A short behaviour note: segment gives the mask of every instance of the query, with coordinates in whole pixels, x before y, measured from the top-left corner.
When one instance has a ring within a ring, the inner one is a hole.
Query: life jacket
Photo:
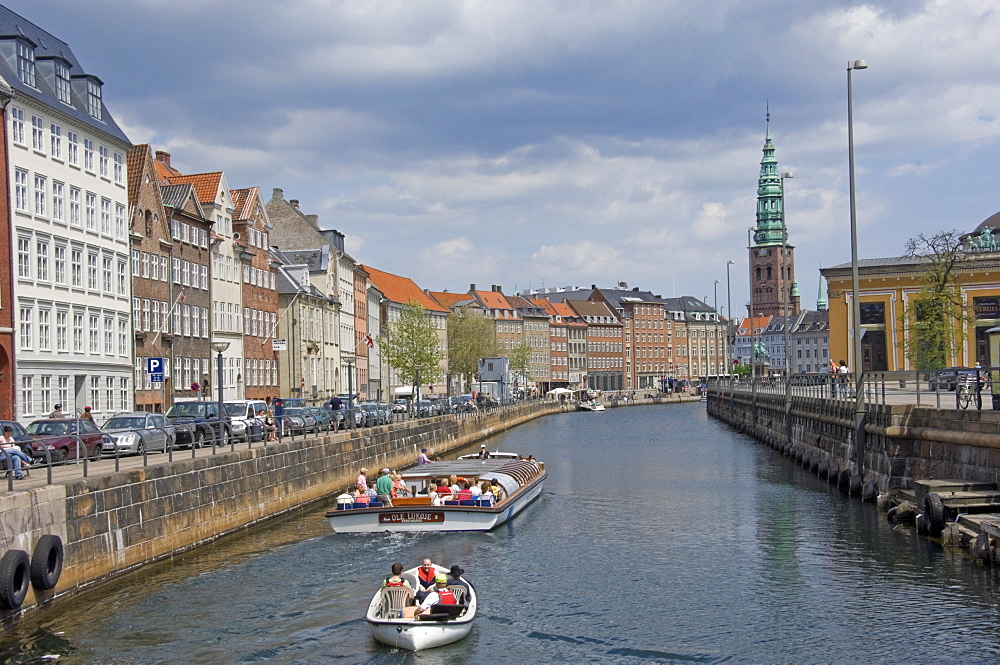
[[[438,573],[436,569],[432,566],[427,572],[422,566],[418,568],[418,575],[421,586],[425,588],[433,587],[435,582],[435,578]]]
[[[437,591],[439,598],[438,604],[453,605],[458,605],[457,600],[454,594],[454,592],[449,589],[439,589]]]
[[[401,579],[397,580],[391,580],[391,577],[387,577],[385,581],[385,587],[401,587],[405,586],[405,582]]]

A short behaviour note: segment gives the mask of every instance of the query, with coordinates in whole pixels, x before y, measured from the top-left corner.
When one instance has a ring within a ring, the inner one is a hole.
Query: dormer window
[[[102,111],[101,88],[99,84],[92,80],[88,80],[87,85],[87,104],[88,112],[95,120],[102,120],[103,111]]]
[[[34,50],[32,46],[25,42],[17,41],[17,63],[18,77],[23,83],[32,87],[36,87],[35,62]]]
[[[55,61],[55,92],[58,99],[62,102],[67,104],[71,104],[71,94],[70,71],[68,66],[61,62]]]

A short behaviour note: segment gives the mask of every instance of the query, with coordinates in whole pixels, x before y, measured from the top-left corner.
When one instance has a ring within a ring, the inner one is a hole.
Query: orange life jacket
[[[454,594],[454,592],[449,589],[441,589],[437,591],[439,598],[439,604],[452,605],[458,605],[457,600]]]
[[[391,580],[391,578],[386,578],[385,583],[385,587],[401,587],[405,586],[405,582],[401,579],[397,580]]]

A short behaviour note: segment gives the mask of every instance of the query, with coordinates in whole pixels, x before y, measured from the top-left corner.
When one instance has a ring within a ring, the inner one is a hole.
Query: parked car
[[[262,424],[257,414],[268,409],[267,404],[262,400],[235,400],[222,403],[226,414],[231,419],[232,433],[235,438],[245,442],[263,441],[264,437]]]
[[[394,413],[406,413],[409,408],[409,404],[408,400],[404,399],[397,399],[392,402],[391,408]]]
[[[103,446],[104,455],[124,454],[141,454],[145,451],[165,451],[175,446],[176,434],[174,426],[161,414],[145,412],[129,412],[115,415],[103,424],[103,429],[108,435]]]
[[[0,420],[0,432],[5,427],[9,426],[12,430],[12,436],[26,454],[31,455],[31,438],[21,424],[15,421],[5,420]]]
[[[218,406],[216,402],[195,401],[175,402],[165,414],[168,421],[175,426],[176,442],[177,446],[187,446],[200,447],[204,445],[209,445],[215,440],[219,439],[219,420]],[[231,424],[227,416],[223,418],[223,433],[218,445],[227,445],[232,434],[231,429]]]
[[[938,389],[943,390],[954,391],[959,383],[964,383],[968,382],[974,384],[976,380],[977,370],[973,368],[961,367],[951,367],[935,372],[931,372],[929,383],[929,390],[933,391]],[[988,380],[988,372],[984,371],[979,371],[979,383],[984,387]]]
[[[305,407],[296,407],[292,408],[285,408],[283,416],[283,432],[286,434],[303,434],[316,431],[317,425],[314,415]]]
[[[386,424],[384,414],[374,402],[360,402],[357,408],[364,412],[365,416],[365,426],[370,426]]]
[[[317,406],[306,407],[309,412],[312,413],[316,421],[316,431],[321,431],[328,432],[334,430],[335,415],[332,410],[326,407]]]
[[[107,436],[91,420],[63,418],[41,419],[32,422],[26,429],[27,434],[32,438],[31,455],[41,461],[65,462],[70,459],[80,459],[85,457],[95,460],[99,459]]]
[[[375,402],[375,403],[382,415],[384,423],[388,424],[394,422],[394,414],[390,405],[386,403],[379,402]]]
[[[427,400],[420,400],[415,403],[415,412],[418,417],[427,417],[437,415],[437,410],[431,402]]]

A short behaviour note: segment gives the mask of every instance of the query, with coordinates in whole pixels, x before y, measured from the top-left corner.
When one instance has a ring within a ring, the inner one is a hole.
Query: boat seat
[[[446,506],[458,506],[460,502],[456,501],[445,501],[444,504]]]
[[[383,503],[374,501],[369,503],[369,507],[383,507]]]
[[[384,618],[400,618],[402,609],[408,605],[413,595],[411,589],[404,587],[386,587],[382,589],[382,610]]]
[[[466,595],[468,591],[467,587],[460,585],[455,585],[449,584],[446,588],[454,593],[456,600],[459,605],[466,605],[468,601],[467,600]]]
[[[476,506],[478,501],[474,500],[461,500],[460,502],[459,500],[459,505],[464,506]]]
[[[356,509],[360,508],[364,508],[368,507],[369,503],[362,503],[357,502],[353,503],[352,508]]]
[[[419,588],[417,577],[411,574],[407,573],[402,573],[400,578],[409,582],[411,588],[415,590]]]
[[[479,500],[477,503],[478,506],[483,507],[492,507],[493,503],[491,500],[487,499],[483,500]]]
[[[346,510],[353,509],[354,506],[353,503],[348,504],[342,503],[338,503],[336,509],[339,510]]]

